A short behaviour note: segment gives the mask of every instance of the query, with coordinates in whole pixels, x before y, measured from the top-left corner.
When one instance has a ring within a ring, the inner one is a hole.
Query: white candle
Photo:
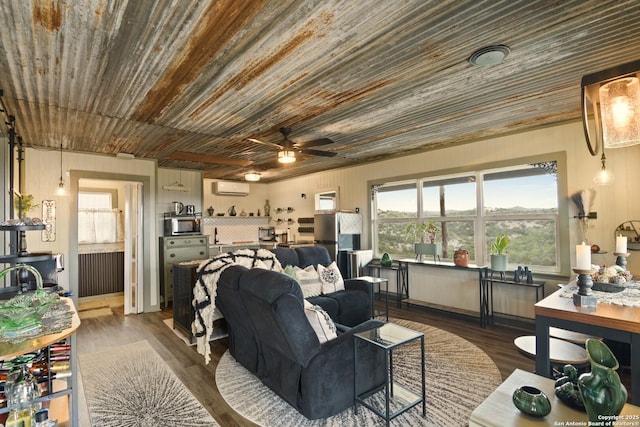
[[[576,269],[581,270],[591,270],[591,247],[583,242],[581,245],[576,245]]]
[[[627,237],[625,236],[619,235],[617,236],[616,237],[616,248],[615,252],[618,253],[626,254],[627,252]]]

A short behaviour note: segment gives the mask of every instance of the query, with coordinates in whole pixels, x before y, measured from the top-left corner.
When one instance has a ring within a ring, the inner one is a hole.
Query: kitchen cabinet
[[[189,236],[182,236],[160,237],[160,266],[161,270],[160,279],[160,290],[162,307],[167,308],[173,299],[173,265],[186,261],[203,260],[209,258],[209,251],[208,236],[202,235],[191,235]]]

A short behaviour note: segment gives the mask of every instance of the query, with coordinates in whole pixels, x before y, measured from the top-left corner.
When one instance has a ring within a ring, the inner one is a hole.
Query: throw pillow
[[[305,300],[304,302],[305,313],[321,344],[330,340],[337,338],[337,331],[334,323],[330,317],[320,306],[314,305]]]
[[[327,294],[343,290],[345,290],[344,281],[342,277],[339,269],[334,260],[329,266],[325,267],[319,264],[318,267],[318,274],[322,283],[322,293]]]
[[[322,291],[322,284],[319,277],[318,273],[313,266],[309,266],[304,269],[296,266],[294,269],[294,279],[297,280],[301,287],[304,299],[305,298],[321,295]]]
[[[296,266],[288,265],[281,271],[285,274],[289,276],[295,280],[299,282],[299,281],[296,274]]]

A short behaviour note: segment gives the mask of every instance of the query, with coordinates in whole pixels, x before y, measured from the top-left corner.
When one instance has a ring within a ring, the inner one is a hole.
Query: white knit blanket
[[[240,265],[250,268],[263,268],[281,272],[282,268],[274,253],[265,249],[242,249],[232,252],[224,253],[202,262],[198,268],[198,278],[194,287],[192,305],[195,312],[195,319],[192,324],[192,332],[196,338],[198,352],[204,356],[206,365],[210,362],[210,350],[209,338],[213,330],[213,322],[223,317],[222,313],[215,306],[215,301],[218,280],[222,272],[227,268],[233,265]]]

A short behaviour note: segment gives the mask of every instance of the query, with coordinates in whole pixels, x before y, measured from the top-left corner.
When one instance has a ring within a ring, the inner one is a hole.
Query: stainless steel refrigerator
[[[323,246],[327,248],[332,259],[335,260],[344,278],[351,278],[349,252],[360,249],[360,241],[362,230],[362,218],[360,214],[354,213],[337,212],[333,213],[316,214],[314,218],[314,243],[318,246]]]

